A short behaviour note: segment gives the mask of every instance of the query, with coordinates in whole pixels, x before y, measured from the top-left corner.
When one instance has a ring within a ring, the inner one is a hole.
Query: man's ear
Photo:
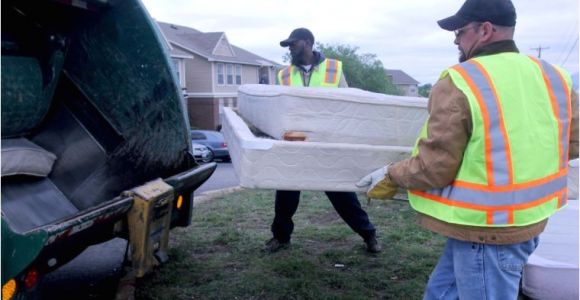
[[[480,31],[479,32],[482,37],[487,36],[484,38],[486,41],[491,39],[495,30],[492,24],[488,22],[481,24],[483,25]]]

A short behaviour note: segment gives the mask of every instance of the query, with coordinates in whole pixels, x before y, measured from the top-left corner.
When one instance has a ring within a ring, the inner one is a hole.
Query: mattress
[[[524,269],[522,280],[522,287],[523,293],[532,299],[579,299],[579,232],[578,223],[579,219],[578,200],[569,200],[568,206],[551,217],[545,230],[540,236],[540,242],[538,247],[535,251],[529,258],[528,262]]]
[[[574,199],[578,200],[579,198],[579,160],[577,157],[576,159],[569,161],[569,168],[567,180],[568,190],[568,196],[570,199]]]
[[[256,137],[250,130],[242,118],[229,108],[224,107],[222,125],[222,131],[227,142],[233,166],[242,187],[265,189],[296,190],[341,191],[352,191],[361,192],[365,190],[354,186],[362,177],[390,162],[399,161],[409,157],[412,147],[398,146],[384,146],[360,144],[334,143],[295,141],[287,141]]]
[[[413,146],[427,117],[427,98],[394,96],[370,92],[354,88],[342,88],[338,89],[305,87],[295,87],[249,84],[240,86],[238,93],[238,106],[240,115],[259,130],[276,139],[282,140],[285,133],[296,131],[305,133],[306,141],[315,142],[348,143],[397,146]]]

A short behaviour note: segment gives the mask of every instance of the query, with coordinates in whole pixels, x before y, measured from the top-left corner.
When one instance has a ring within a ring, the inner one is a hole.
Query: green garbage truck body
[[[138,196],[146,201],[159,201],[150,204],[152,223],[167,215],[167,225],[160,221],[157,230],[189,225],[193,206],[192,194],[215,170],[215,163],[199,165],[193,159],[187,119],[182,98],[163,37],[139,0],[95,0],[91,1],[49,0],[10,0],[3,2],[2,14],[1,104],[2,166],[2,285],[14,280],[18,292],[25,288],[20,283],[33,271],[40,276],[55,269],[81,253],[87,246],[120,236],[129,239],[132,225],[128,217]],[[142,211],[132,211],[138,217]]]

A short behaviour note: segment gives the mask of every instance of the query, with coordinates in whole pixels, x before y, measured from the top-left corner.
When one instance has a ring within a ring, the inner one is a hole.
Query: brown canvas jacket
[[[428,105],[429,114],[428,127],[429,137],[420,141],[419,146],[419,155],[401,162],[393,164],[388,170],[387,179],[402,188],[422,190],[447,186],[455,177],[460,166],[467,143],[471,134],[472,126],[471,116],[466,96],[455,86],[450,78],[446,76],[438,81],[432,89]],[[465,241],[494,244],[509,244],[522,242],[539,235],[544,229],[548,219],[532,225],[520,227],[496,228],[468,226],[448,223],[423,214],[419,214],[418,224],[425,228],[445,236]],[[572,116],[569,155],[570,159],[578,157],[578,94],[572,90]],[[514,42],[510,40],[493,43],[481,49],[476,56],[488,55],[504,52],[518,52]]]

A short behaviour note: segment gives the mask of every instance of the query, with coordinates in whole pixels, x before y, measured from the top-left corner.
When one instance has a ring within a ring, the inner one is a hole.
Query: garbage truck
[[[189,123],[175,70],[169,57],[166,43],[155,23],[139,0],[8,0],[2,2],[1,113],[1,201],[2,299],[11,299],[34,291],[40,278],[79,255],[88,246],[120,237],[128,240],[130,262],[137,277],[143,276],[168,259],[167,251],[170,228],[190,225],[193,206],[193,192],[210,177],[216,167],[215,163],[198,165],[192,155]]]

